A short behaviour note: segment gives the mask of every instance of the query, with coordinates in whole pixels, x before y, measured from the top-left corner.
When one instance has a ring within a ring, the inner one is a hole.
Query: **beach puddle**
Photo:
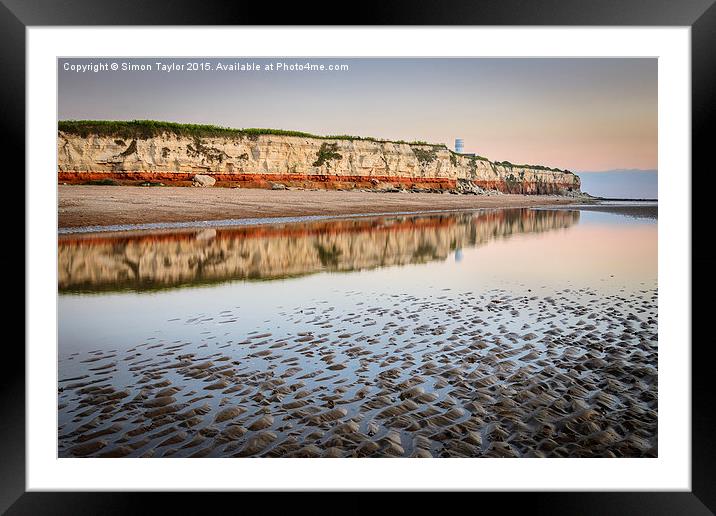
[[[60,457],[651,457],[657,456],[657,274],[655,214],[559,209],[518,209],[435,215],[395,216],[232,228],[207,228],[62,236],[59,240],[59,323],[58,440]]]

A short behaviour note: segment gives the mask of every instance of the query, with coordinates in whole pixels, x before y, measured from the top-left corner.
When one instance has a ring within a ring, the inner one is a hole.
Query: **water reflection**
[[[393,216],[266,226],[61,236],[59,250],[61,296],[58,302],[58,457],[655,457],[658,452],[658,318],[656,209],[577,211],[570,209],[514,209],[443,215]],[[208,283],[202,288],[173,288]]]
[[[268,226],[125,234],[61,236],[58,243],[58,284],[60,292],[94,292],[118,290],[149,290],[241,280],[265,280],[300,276],[325,271],[343,272],[446,260],[452,253],[459,261],[463,249],[476,247],[491,241],[522,233],[534,233],[569,227],[579,222],[580,211],[511,209],[439,215],[363,218]]]

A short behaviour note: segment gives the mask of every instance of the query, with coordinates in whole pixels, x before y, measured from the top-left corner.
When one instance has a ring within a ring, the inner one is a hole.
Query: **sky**
[[[454,138],[464,138],[465,152],[473,152],[494,160],[546,165],[576,171],[657,170],[657,59],[599,58],[478,58],[372,58],[166,59],[168,58],[58,59],[58,119],[150,119],[189,123],[203,123],[240,128],[257,127],[297,130],[318,134],[348,134],[398,140],[422,140],[454,146]],[[277,64],[347,65],[347,70],[277,70]],[[218,70],[218,64],[257,64],[259,71]],[[184,70],[162,71],[156,63],[184,65]],[[152,67],[141,71],[122,70],[122,63]],[[205,63],[203,70],[189,71],[190,63]],[[120,67],[116,72],[109,68],[114,62]],[[99,65],[96,70],[85,65]]]
[[[578,174],[581,181],[581,190],[594,196],[618,199],[658,199],[658,175],[656,170],[616,170],[604,172],[586,172],[580,171]]]

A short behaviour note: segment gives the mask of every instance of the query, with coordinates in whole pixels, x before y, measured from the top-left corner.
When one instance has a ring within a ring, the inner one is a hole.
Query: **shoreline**
[[[451,209],[416,211],[369,213],[349,213],[337,215],[315,215],[276,217],[261,217],[230,219],[202,220],[179,222],[169,222],[130,224],[69,227],[58,227],[58,236],[74,236],[97,232],[131,234],[146,231],[165,231],[207,229],[244,228],[267,225],[296,224],[311,222],[325,222],[341,220],[395,216],[446,215],[470,211],[462,208]],[[479,211],[486,208],[474,208]]]
[[[65,233],[80,231],[110,231],[120,229],[154,229],[174,226],[180,228],[191,224],[215,226],[221,223],[265,224],[303,220],[320,220],[333,218],[449,212],[468,210],[551,206],[592,203],[590,198],[543,195],[502,194],[498,195],[463,195],[428,193],[385,193],[354,191],[236,189],[216,188],[58,185],[58,227]]]

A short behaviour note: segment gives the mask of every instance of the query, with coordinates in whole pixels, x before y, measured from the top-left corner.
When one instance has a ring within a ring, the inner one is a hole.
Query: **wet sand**
[[[386,193],[351,191],[278,190],[213,188],[58,185],[58,223],[60,228],[71,227],[178,222],[320,215],[338,216],[354,214],[412,212],[421,212],[433,210],[459,210],[572,204],[577,203],[584,204],[586,200],[559,196],[495,195],[462,195],[426,193]]]
[[[645,203],[644,204],[632,205],[597,205],[580,207],[580,210],[587,211],[601,212],[622,215],[626,217],[635,218],[651,219],[656,220],[658,219],[658,205],[654,203],[649,204]]]
[[[241,310],[229,308],[218,313],[198,313],[174,324],[205,327],[200,340],[148,338],[127,349],[96,350],[59,357],[59,456],[64,457],[655,457],[657,451],[657,287],[645,287],[639,291],[602,295],[589,288],[560,290],[546,296],[516,295],[500,289],[477,294],[445,290],[429,296],[348,291],[354,309],[339,309],[324,302],[287,309],[276,316],[296,329],[273,335],[268,324],[231,331],[241,319]]]

